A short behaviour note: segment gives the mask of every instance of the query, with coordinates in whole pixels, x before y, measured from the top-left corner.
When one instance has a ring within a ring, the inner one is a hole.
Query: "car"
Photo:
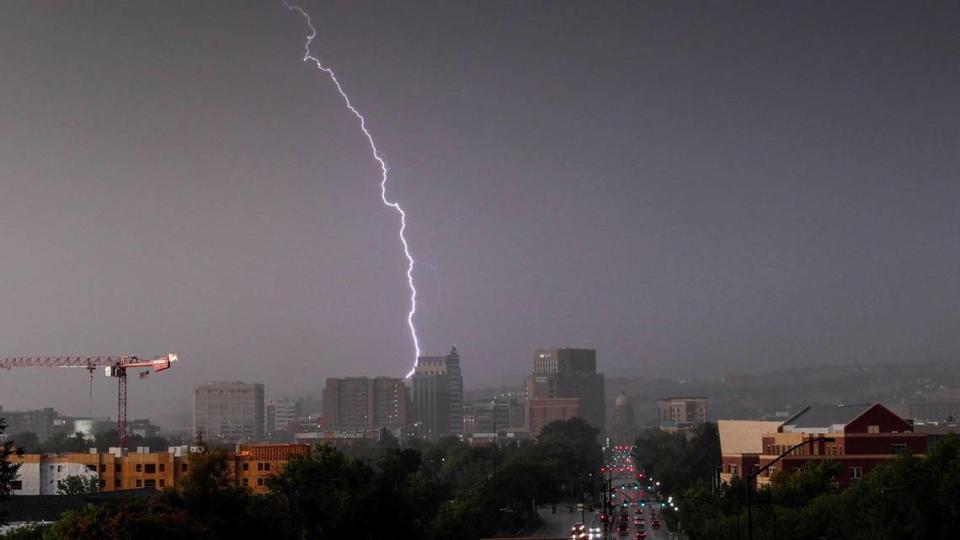
[[[652,519],[651,526],[655,529],[659,529],[661,525],[661,524],[660,520],[656,519],[654,519],[653,521]]]
[[[639,530],[641,531],[637,531],[634,537],[635,540],[645,540],[647,537],[647,532],[643,530]]]
[[[645,527],[645,520],[640,517],[636,517],[634,521],[634,526],[640,528]]]

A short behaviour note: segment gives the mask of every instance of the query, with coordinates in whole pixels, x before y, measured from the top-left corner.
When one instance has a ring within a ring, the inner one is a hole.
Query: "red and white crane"
[[[0,359],[0,368],[10,369],[17,368],[84,368],[92,375],[93,371],[99,368],[103,368],[106,376],[118,378],[118,399],[117,420],[118,446],[122,448],[126,447],[127,405],[127,369],[147,369],[140,376],[145,376],[151,370],[159,372],[170,368],[172,364],[178,361],[178,355],[170,353],[150,360],[143,360],[136,356],[91,356],[45,357],[17,357]]]

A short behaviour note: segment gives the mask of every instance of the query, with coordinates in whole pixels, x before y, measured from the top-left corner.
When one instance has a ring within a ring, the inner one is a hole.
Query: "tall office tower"
[[[398,429],[409,423],[409,413],[407,387],[403,379],[390,377],[375,377],[371,383],[373,388],[372,397],[372,409],[373,427],[378,428]]]
[[[263,384],[251,384],[240,382],[214,382],[195,386],[194,396],[194,434],[202,433],[204,439],[219,439],[236,442],[255,441],[264,439],[265,416],[264,389]]]
[[[560,349],[537,349],[534,354],[534,372],[526,379],[526,395],[528,401],[563,398],[579,398],[578,415],[603,433],[606,427],[605,399],[603,374],[597,372],[596,361],[596,351],[591,349],[558,348]]]
[[[356,431],[385,428],[395,430],[407,424],[408,408],[406,386],[403,379],[388,377],[349,377],[345,378],[328,378],[323,393],[323,408],[324,424],[333,430]]]
[[[284,431],[301,416],[299,401],[283,398],[269,398],[266,402],[266,431],[271,432]]]
[[[421,424],[422,432],[432,438],[448,435],[460,435],[463,429],[463,385],[459,354],[454,346],[447,356],[422,356],[418,358],[413,378],[413,400],[418,420]]]

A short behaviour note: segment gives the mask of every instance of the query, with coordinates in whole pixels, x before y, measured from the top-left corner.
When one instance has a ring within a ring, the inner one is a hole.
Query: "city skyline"
[[[605,374],[716,375],[799,365],[952,360],[960,350],[960,315],[951,301],[960,292],[956,169],[960,86],[954,59],[960,15],[956,7],[875,2],[868,6],[744,4],[741,8],[644,3],[604,6],[574,2],[451,5],[305,2],[319,32],[315,52],[334,68],[370,122],[392,170],[391,193],[410,212],[409,237],[418,257],[419,319],[425,355],[446,350],[454,342],[464,353],[463,377],[467,388],[518,382],[527,373],[530,350],[565,345],[596,349]],[[269,393],[318,395],[326,377],[404,375],[410,364],[404,261],[396,241],[396,219],[379,204],[376,163],[328,80],[302,63],[304,24],[278,1],[249,5],[176,1],[157,5],[112,3],[66,6],[23,3],[0,6],[0,124],[4,133],[0,150],[0,356],[180,353],[182,361],[163,376],[130,382],[130,415],[180,411],[198,382],[231,379],[263,383]],[[48,406],[73,414],[87,412],[89,382],[82,372],[0,372],[0,405],[12,410]],[[116,381],[95,377],[93,414],[110,414],[116,408]]]

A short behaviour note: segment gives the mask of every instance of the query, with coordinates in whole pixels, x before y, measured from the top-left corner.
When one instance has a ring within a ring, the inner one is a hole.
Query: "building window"
[[[873,434],[877,434],[880,433],[880,426],[878,425],[868,425],[867,433]]]
[[[12,480],[10,484],[10,488],[13,490],[21,490],[22,488],[22,481],[20,480]]]
[[[136,464],[136,472],[142,472],[143,468],[142,464]]]
[[[59,472],[62,472],[64,466],[58,465],[56,469],[58,473]]]
[[[862,467],[859,466],[849,467],[850,477],[851,479],[856,480],[862,478],[863,470],[862,472]]]
[[[242,464],[242,470],[244,471],[248,471],[249,469],[249,464],[245,462],[243,463]]]
[[[270,471],[271,469],[271,465],[268,461],[268,463],[264,463],[264,471]]]
[[[906,450],[906,444],[902,443],[897,443],[899,444],[892,444],[891,447],[891,453],[895,454],[899,454],[905,452]]]
[[[159,486],[161,487],[165,487],[165,479],[160,479],[159,482]]]
[[[263,486],[264,484],[264,480],[261,476],[261,478],[257,478],[257,486]]]
[[[155,488],[156,486],[156,480],[152,479],[148,479],[144,481],[144,487],[149,488]]]
[[[264,464],[259,462],[257,464],[257,470],[259,471],[263,471],[264,469]]]
[[[249,485],[249,479],[247,478],[243,478],[242,481],[242,485],[246,487],[247,486]]]
[[[156,472],[156,465],[154,464],[146,464],[145,467],[145,472],[149,474],[155,474]]]
[[[104,464],[100,464],[99,467],[99,472],[101,473],[105,473],[106,471],[106,465]]]
[[[165,464],[159,464],[159,471],[162,472],[160,473],[165,472]]]
[[[115,489],[119,489],[122,487],[121,480],[119,479],[115,479],[114,486]]]
[[[137,478],[135,484],[137,488],[143,487],[142,486],[142,480]]]
[[[115,464],[114,467],[114,472],[118,474],[121,472],[121,465],[119,464]]]

